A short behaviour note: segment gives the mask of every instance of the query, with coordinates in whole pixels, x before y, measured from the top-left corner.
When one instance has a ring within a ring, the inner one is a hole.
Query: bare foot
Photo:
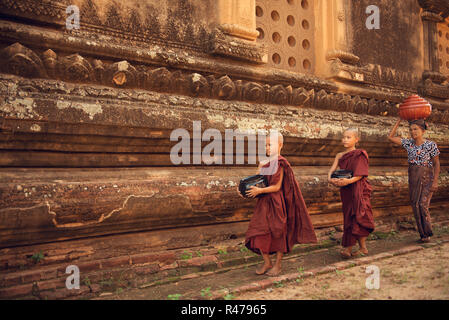
[[[347,249],[343,250],[341,250],[340,253],[342,257],[348,259],[346,258],[351,258],[351,251],[350,251]]]
[[[261,275],[265,274],[267,271],[273,267],[271,264],[268,265],[264,263],[261,267],[256,270],[256,274]]]
[[[279,266],[274,266],[271,270],[267,272],[267,275],[270,276],[278,276],[281,272],[281,267]]]
[[[361,255],[367,255],[368,253],[368,251],[366,247],[365,248],[361,248],[357,251],[351,254],[354,257]]]

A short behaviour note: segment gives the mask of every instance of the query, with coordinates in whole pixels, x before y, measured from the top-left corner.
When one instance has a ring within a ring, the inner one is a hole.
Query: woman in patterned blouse
[[[424,134],[427,129],[427,126],[424,120],[419,120],[409,121],[411,139],[402,139],[396,136],[396,132],[401,120],[400,118],[391,131],[389,136],[389,140],[398,145],[402,145],[407,150],[409,167],[408,169],[409,185],[409,192],[411,204],[418,229],[422,242],[428,242],[433,234],[431,224],[429,210],[429,206],[432,195],[438,188],[438,177],[440,172],[439,151],[435,142],[424,139]]]

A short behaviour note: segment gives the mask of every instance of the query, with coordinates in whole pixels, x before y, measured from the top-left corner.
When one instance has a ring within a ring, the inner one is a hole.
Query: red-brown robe
[[[357,149],[343,155],[339,160],[338,164],[341,169],[353,171],[353,177],[360,176],[364,177],[356,182],[340,188],[344,220],[344,229],[342,241],[342,246],[345,247],[353,246],[360,237],[367,237],[374,229],[374,221],[370,201],[372,188],[367,180],[369,165],[369,160],[368,155],[365,150]]]
[[[282,156],[278,156],[278,164],[275,175],[266,175],[268,181],[268,185],[274,185],[279,181],[282,169],[283,173],[282,188],[277,192],[262,194],[258,198],[254,213],[251,219],[246,236],[245,243],[246,247],[256,253],[272,254],[276,252],[289,253],[295,243],[316,243],[317,239],[314,230],[308,211],[292,169],[288,161]],[[267,167],[271,164],[268,163],[262,167]]]

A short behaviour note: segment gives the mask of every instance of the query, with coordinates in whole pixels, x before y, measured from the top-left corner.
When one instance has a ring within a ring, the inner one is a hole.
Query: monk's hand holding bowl
[[[340,179],[336,178],[330,178],[329,180],[328,178],[329,183],[335,186],[339,186],[338,183]]]
[[[337,180],[336,183],[337,186],[341,187],[348,186],[346,185],[350,184],[349,179],[341,178],[339,179],[335,179]]]
[[[244,198],[242,194],[241,194],[239,189],[237,186],[236,190],[238,194],[241,198]]]
[[[246,192],[246,193],[249,197],[253,198],[260,194],[261,192],[261,188],[255,186],[251,186],[250,188],[251,189]]]

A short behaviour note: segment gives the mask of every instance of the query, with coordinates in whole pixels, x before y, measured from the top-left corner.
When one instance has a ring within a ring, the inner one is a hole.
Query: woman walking
[[[435,142],[425,139],[424,136],[427,126],[424,119],[409,121],[411,139],[402,139],[395,135],[401,120],[400,118],[391,131],[388,139],[397,145],[401,145],[407,150],[409,167],[408,170],[409,192],[410,200],[418,230],[422,242],[429,242],[432,235],[433,235],[429,210],[430,201],[433,193],[438,189],[438,179],[440,171],[439,155],[440,153]]]

